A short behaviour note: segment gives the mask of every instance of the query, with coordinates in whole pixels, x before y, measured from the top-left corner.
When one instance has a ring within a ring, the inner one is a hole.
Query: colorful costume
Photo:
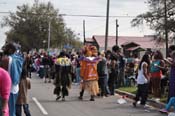
[[[80,74],[83,80],[82,87],[82,91],[80,93],[80,99],[82,99],[83,94],[85,89],[86,89],[90,92],[91,96],[91,101],[94,101],[94,96],[96,96],[99,92],[98,81],[97,64],[99,60],[99,58],[95,56],[97,56],[97,51],[95,47],[93,46],[86,46],[85,48],[85,52],[84,52],[87,57],[84,57],[80,58],[80,62],[81,66]]]
[[[70,88],[71,82],[70,83],[71,78],[70,80],[71,65],[70,59],[69,59],[65,57],[61,57],[57,59],[56,62],[56,70],[57,74],[56,75],[55,86],[56,86],[54,90],[54,94],[58,95],[57,96],[57,97],[56,101],[57,100],[61,98],[60,93],[61,91],[62,95],[62,99],[63,101],[65,100],[65,96],[68,96],[68,88]]]

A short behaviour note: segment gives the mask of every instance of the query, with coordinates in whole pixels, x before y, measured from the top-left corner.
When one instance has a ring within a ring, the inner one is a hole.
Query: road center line
[[[44,115],[48,115],[47,111],[44,109],[44,108],[35,97],[32,97],[32,99],[36,104]]]

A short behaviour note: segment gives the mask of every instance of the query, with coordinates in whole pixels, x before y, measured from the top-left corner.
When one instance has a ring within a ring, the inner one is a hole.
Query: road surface
[[[78,85],[72,85],[72,88],[70,89],[70,93],[69,97],[66,97],[66,101],[55,101],[56,97],[53,93],[54,85],[51,83],[44,83],[44,81],[38,77],[33,72],[31,82],[32,86],[31,90],[29,92],[29,103],[32,116],[165,116],[165,114],[160,114],[157,110],[153,108],[149,108],[145,110],[144,108],[133,108],[131,100],[128,100],[126,104],[118,104],[117,100],[121,98],[121,96],[117,95],[104,98],[96,98],[95,101],[89,101],[90,96],[86,91],[86,93],[83,101],[78,100],[78,96],[80,90]]]

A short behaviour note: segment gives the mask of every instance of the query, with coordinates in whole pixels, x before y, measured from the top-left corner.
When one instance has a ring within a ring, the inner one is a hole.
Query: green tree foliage
[[[47,48],[48,35],[49,21],[51,25],[50,27],[51,31],[51,47],[58,48],[59,48],[68,42],[71,43],[81,43],[77,38],[72,30],[66,27],[62,16],[60,15],[58,10],[54,9],[53,5],[49,2],[46,4],[35,1],[35,3],[31,6],[30,7],[27,3],[21,6],[17,6],[17,10],[16,13],[10,13],[10,15],[6,17],[4,17],[4,22],[0,25],[5,26],[7,26],[11,28],[8,32],[6,32],[7,37],[7,41],[9,41],[16,42],[21,44],[23,49],[25,50],[29,50],[33,48],[39,49],[45,47],[43,48]],[[73,45],[74,46],[77,44]]]
[[[172,38],[170,39],[173,39],[175,30],[175,0],[152,0],[147,0],[147,3],[149,7],[149,11],[145,13],[141,14],[134,18],[131,22],[132,26],[138,26],[142,25],[144,21],[149,25],[150,29],[155,30],[155,32],[157,36],[157,41],[160,42],[164,42],[165,28],[165,15],[167,16],[167,24],[166,24],[168,31]],[[166,3],[167,9],[166,7],[167,12],[165,14],[165,1],[166,1]]]

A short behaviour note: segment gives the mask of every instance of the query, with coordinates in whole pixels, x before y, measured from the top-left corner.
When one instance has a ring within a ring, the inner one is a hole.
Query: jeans
[[[26,116],[31,116],[29,109],[29,105],[27,104],[22,104],[24,105],[17,104],[16,107],[16,116],[22,116],[22,107],[23,105],[23,109]]]
[[[119,71],[117,81],[117,87],[123,87],[125,84],[125,77],[124,68],[123,68],[119,69]]]
[[[108,87],[108,81],[107,77],[108,79],[107,75],[105,76],[100,76],[98,81],[99,83],[99,87],[101,91],[101,96],[105,96],[103,95],[107,96],[105,95],[110,94],[110,91]]]
[[[16,102],[18,95],[19,94],[16,94],[10,93],[9,102],[8,101],[9,109],[10,114],[9,112],[10,116],[16,116],[15,111],[16,113],[16,108],[15,104],[16,106]]]
[[[112,95],[116,94],[115,93],[116,82],[115,84],[116,81],[117,73],[113,72],[109,74],[109,78],[108,83],[111,96]]]
[[[98,81],[100,90],[100,95],[103,96],[107,94],[106,89],[105,81],[105,77],[100,77]]]
[[[173,106],[175,110],[175,97],[171,97],[168,103],[165,108],[167,110],[168,110],[172,107],[170,106]]]
[[[80,83],[81,79],[80,74],[80,68],[76,68],[76,83]]]
[[[108,95],[109,94],[110,94],[109,86],[108,86],[109,74],[107,74],[107,76],[105,80],[105,86],[106,88],[105,89]]]

